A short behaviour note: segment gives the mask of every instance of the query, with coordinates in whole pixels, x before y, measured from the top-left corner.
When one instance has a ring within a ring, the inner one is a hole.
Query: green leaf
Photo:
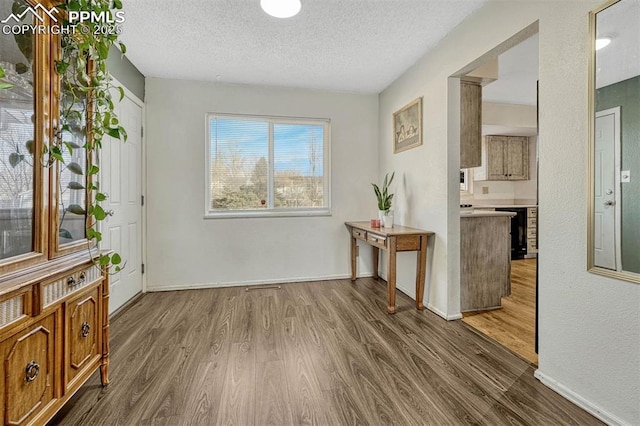
[[[126,54],[126,45],[124,43],[120,42],[119,43],[120,48],[123,56],[124,55]]]
[[[83,215],[87,212],[79,205],[75,204],[72,204],[67,207],[66,211],[77,215]]]
[[[33,155],[34,151],[34,141],[32,140],[28,140],[25,144],[25,146],[29,154]]]
[[[121,256],[117,253],[113,253],[111,257],[111,263],[114,265],[119,265],[122,261]]]
[[[14,152],[9,155],[9,161],[10,165],[14,168],[23,160],[24,156]]]
[[[81,184],[81,183],[73,181],[70,181],[67,186],[67,188],[74,190],[81,190],[86,188]]]
[[[68,164],[67,167],[72,173],[79,175],[83,175],[83,170],[81,166],[77,163],[76,162],[72,162]]]
[[[101,254],[99,257],[99,265],[101,266],[105,266],[109,264],[110,262],[110,256],[108,255]]]
[[[118,86],[119,94],[120,92],[120,97],[119,101],[121,101],[123,100],[125,96],[125,92],[123,87],[122,86]]]
[[[106,200],[107,198],[105,194],[101,193],[97,193],[95,197],[95,200],[98,202],[102,202]]]
[[[93,209],[92,214],[95,218],[96,220],[101,221],[105,219],[106,218],[106,214],[104,210],[101,206],[97,205],[95,205]]]
[[[64,75],[69,67],[70,63],[64,61],[58,60],[59,61],[55,61],[55,66],[56,72],[60,75]]]
[[[91,176],[97,174],[99,171],[99,167],[96,165],[90,165],[88,172],[88,175]]]
[[[112,137],[116,139],[120,139],[120,132],[119,128],[108,128],[106,131],[107,134]]]
[[[69,239],[73,239],[73,237],[71,233],[67,230],[62,228],[59,231],[59,236],[60,238]]]
[[[5,78],[6,76],[6,74],[4,69],[1,65],[0,68],[0,78]]]
[[[87,237],[89,240],[96,239],[96,241],[100,242],[102,239],[102,234],[94,229],[95,228],[88,228],[87,231]]]
[[[64,161],[60,148],[56,146],[52,146],[49,151],[51,156],[55,159],[63,163],[64,163]],[[76,163],[71,163],[74,164]]]
[[[14,86],[13,84],[4,82],[0,82],[0,90],[7,90],[13,88]]]
[[[119,131],[122,137],[121,139],[125,142],[127,141],[128,137],[126,130],[125,131],[124,127],[120,126],[119,129]]]

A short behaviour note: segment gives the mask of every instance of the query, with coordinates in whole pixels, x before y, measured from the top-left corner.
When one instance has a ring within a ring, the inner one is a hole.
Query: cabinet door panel
[[[461,82],[461,113],[460,160],[460,168],[464,168],[477,167],[481,165],[482,123],[481,110],[482,112],[482,88],[478,83]]]
[[[510,180],[527,180],[528,178],[529,161],[528,148],[528,139],[525,137],[510,137],[506,145],[507,172]]]
[[[505,166],[505,144],[507,144],[507,140],[505,137],[497,136],[489,136],[486,141],[487,157],[487,180],[507,180],[508,178]]]
[[[3,380],[4,406],[2,412],[3,424],[10,425],[18,425],[25,424],[36,416],[53,398],[53,375],[55,314],[52,314],[38,323],[4,342],[0,346],[3,361],[1,368]]]
[[[99,310],[100,292],[100,287],[96,287],[89,292],[70,302],[67,307],[68,323],[68,356],[67,383],[70,384],[75,377],[85,368],[90,365],[100,357],[99,336],[101,332]]]

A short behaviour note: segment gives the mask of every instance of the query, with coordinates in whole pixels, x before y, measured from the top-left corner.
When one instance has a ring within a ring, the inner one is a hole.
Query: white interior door
[[[616,253],[616,247],[619,236],[617,238],[617,203],[619,191],[619,183],[617,177],[619,173],[619,165],[616,164],[617,152],[619,148],[619,108],[615,108],[596,113],[595,129],[595,201],[594,262],[596,266],[616,270],[617,266]]]
[[[116,310],[142,290],[142,223],[143,213],[141,201],[142,191],[142,137],[141,133],[143,114],[141,102],[128,94],[118,104],[119,94],[117,90],[112,96],[116,102],[115,109],[121,125],[127,130],[128,138],[126,142],[110,139],[103,144],[100,161],[100,174],[101,190],[109,195],[102,206],[109,215],[102,224],[102,238],[101,248],[110,248],[118,252],[126,264],[122,272],[110,276],[110,313]]]

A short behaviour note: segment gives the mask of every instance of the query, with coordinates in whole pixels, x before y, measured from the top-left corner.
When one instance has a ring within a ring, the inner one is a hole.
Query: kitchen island
[[[461,212],[461,269],[460,282],[461,312],[497,309],[501,307],[501,298],[510,295],[511,245],[510,240],[511,220],[516,213],[485,210],[476,210],[472,212]]]

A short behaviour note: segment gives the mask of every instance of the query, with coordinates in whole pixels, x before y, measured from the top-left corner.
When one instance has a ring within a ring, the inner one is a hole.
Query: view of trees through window
[[[210,210],[215,211],[317,208],[326,207],[324,188],[325,177],[324,173],[326,122],[304,122],[276,120],[265,118],[253,118],[217,116],[209,116],[210,146]]]

